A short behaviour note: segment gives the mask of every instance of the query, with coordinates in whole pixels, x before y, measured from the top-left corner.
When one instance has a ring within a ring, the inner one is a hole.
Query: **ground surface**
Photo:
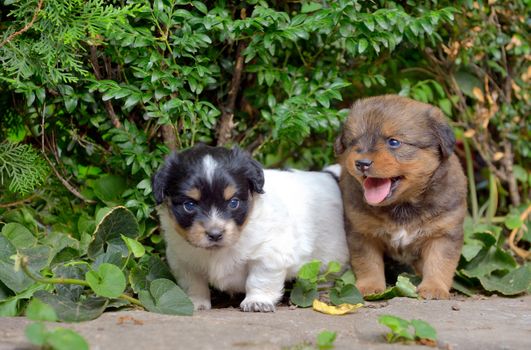
[[[514,298],[493,297],[479,300],[422,301],[404,298],[396,298],[386,302],[372,303],[352,314],[344,316],[329,316],[307,309],[291,309],[282,306],[273,314],[245,313],[233,308],[216,309],[198,312],[193,317],[179,317],[162,315],[140,311],[124,311],[104,314],[96,320],[77,324],[61,324],[61,326],[73,328],[85,337],[93,350],[176,349],[280,349],[307,343],[315,343],[315,336],[323,330],[337,331],[336,349],[400,349],[431,348],[418,345],[387,345],[383,338],[386,328],[378,324],[377,317],[382,314],[391,314],[408,319],[418,318],[427,321],[434,326],[438,333],[438,347],[442,349],[531,349],[531,296]],[[0,318],[0,350],[33,349],[25,339],[24,330],[29,320],[21,318]]]

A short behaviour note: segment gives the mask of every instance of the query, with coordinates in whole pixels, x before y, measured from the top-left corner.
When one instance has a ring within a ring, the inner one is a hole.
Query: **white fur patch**
[[[213,179],[214,173],[217,167],[218,167],[218,163],[213,159],[211,155],[206,155],[203,159],[202,161],[203,165],[203,171],[205,175],[206,180],[211,184]]]
[[[400,229],[400,230],[391,235],[391,246],[397,249],[406,247],[414,241],[417,234],[417,232],[409,233],[403,228]]]

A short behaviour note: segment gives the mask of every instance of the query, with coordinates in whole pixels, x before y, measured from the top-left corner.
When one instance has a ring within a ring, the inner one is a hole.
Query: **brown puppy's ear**
[[[438,142],[441,155],[444,159],[448,158],[453,152],[456,141],[454,133],[452,129],[446,121],[443,113],[442,113],[438,108],[434,107],[429,110],[430,126],[433,132],[435,137]]]
[[[335,139],[334,146],[334,152],[336,156],[340,155],[345,152],[346,148],[343,141],[344,130],[344,126],[342,126],[340,130],[340,135]]]

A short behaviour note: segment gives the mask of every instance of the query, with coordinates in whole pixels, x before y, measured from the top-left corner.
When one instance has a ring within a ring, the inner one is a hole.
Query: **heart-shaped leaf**
[[[139,292],[139,298],[144,307],[149,311],[163,314],[180,315],[192,315],[193,313],[194,307],[192,302],[180,287],[176,285],[173,281],[166,279],[155,279],[150,286],[149,291],[143,290]]]
[[[338,291],[337,287],[330,291],[330,300],[333,304],[337,305],[346,304],[355,304],[364,303],[363,297],[357,288],[352,284],[346,284]]]
[[[74,301],[65,295],[59,295],[44,291],[39,291],[34,294],[36,299],[38,299],[44,303],[50,305],[56,312],[58,320],[64,322],[78,322],[91,320],[100,316],[108,305],[109,301],[108,299],[100,297],[89,296],[84,301]]]
[[[36,321],[48,321],[53,322],[57,321],[57,315],[54,309],[49,305],[36,298],[33,298],[28,305],[26,309],[26,316],[30,319]]]
[[[138,237],[140,232],[138,223],[134,215],[125,207],[120,206],[111,209],[101,220],[97,226],[94,235],[94,239],[90,244],[88,248],[88,255],[93,259],[104,252],[106,247],[111,246],[116,250],[122,251],[124,256],[127,256],[127,247],[121,236],[123,235],[129,238],[134,238]]]
[[[89,285],[96,294],[104,297],[113,298],[117,298],[124,292],[126,285],[126,279],[120,268],[112,264],[105,263],[100,265],[98,269],[87,272],[85,278]]]

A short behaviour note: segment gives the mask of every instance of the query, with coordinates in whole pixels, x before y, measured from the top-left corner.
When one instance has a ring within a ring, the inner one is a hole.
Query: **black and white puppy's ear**
[[[443,159],[447,158],[453,153],[456,142],[456,139],[453,130],[447,122],[444,115],[441,110],[436,107],[434,107],[429,110],[429,114],[430,126],[439,145],[439,150],[441,155]]]
[[[243,168],[245,176],[247,177],[251,191],[261,194],[265,193],[263,187],[265,182],[264,173],[262,166],[259,162],[255,160],[246,152],[235,146],[231,151],[233,159],[239,163],[240,168]]]
[[[178,155],[175,153],[166,158],[164,163],[155,174],[151,177],[152,192],[154,196],[157,205],[161,204],[166,196],[166,188],[170,171],[171,164],[178,162]]]

